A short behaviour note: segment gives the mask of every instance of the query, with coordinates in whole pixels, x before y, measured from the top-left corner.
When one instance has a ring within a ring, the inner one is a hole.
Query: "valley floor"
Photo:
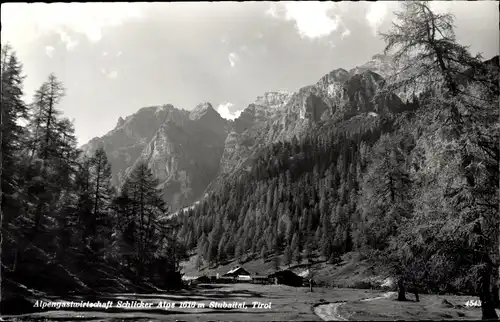
[[[467,301],[475,298],[463,296],[447,296],[421,295],[421,302],[395,302],[393,293],[369,290],[330,288],[315,287],[312,294],[307,287],[297,288],[279,285],[265,285],[245,284],[217,285],[213,284],[199,286],[190,290],[168,294],[164,293],[150,294],[112,294],[91,300],[103,302],[112,301],[114,306],[108,309],[102,308],[73,310],[66,308],[46,310],[40,313],[6,317],[10,321],[104,321],[108,322],[129,321],[187,321],[270,321],[320,321],[351,320],[440,319],[480,319],[480,308],[469,308],[464,305]],[[118,301],[134,301],[151,304],[151,308],[130,309],[117,307]],[[247,308],[209,308],[211,301],[220,305],[245,302]],[[180,308],[179,303],[186,301],[193,303],[198,308]],[[252,302],[270,304],[270,308],[253,308]],[[176,303],[176,307],[167,309],[157,306],[161,303]],[[85,301],[90,299],[80,298],[71,299],[53,299],[50,301]],[[442,302],[445,298],[449,302]],[[205,307],[198,307],[203,303]]]

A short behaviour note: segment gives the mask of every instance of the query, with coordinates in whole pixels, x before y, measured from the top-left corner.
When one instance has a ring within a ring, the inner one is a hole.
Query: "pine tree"
[[[18,62],[16,54],[9,44],[1,46],[1,62],[0,121],[0,226],[3,229],[9,229],[9,224],[15,215],[20,213],[19,207],[15,206],[16,202],[13,193],[19,189],[19,178],[17,174],[16,167],[20,162],[19,153],[23,147],[22,137],[24,130],[17,122],[27,119],[27,109],[25,104],[22,100],[23,92],[23,86],[22,65]],[[0,264],[3,268],[6,264],[4,261],[3,249],[6,245],[10,246],[8,240],[6,241],[2,238],[2,242],[0,246]],[[0,302],[1,300],[1,290],[0,292]],[[0,285],[2,281],[0,276]]]
[[[264,245],[261,250],[261,255],[260,253],[262,261],[265,262],[267,254],[267,249],[265,245]]]
[[[280,258],[278,254],[274,254],[273,259],[273,266],[275,270],[279,270],[281,263],[281,262]]]
[[[206,258],[208,254],[207,252],[208,250],[208,240],[206,235],[204,234],[203,233],[198,242],[197,251],[198,258],[199,257]]]
[[[23,91],[23,83],[22,66],[17,59],[16,54],[8,44],[2,46],[1,51],[1,68],[2,72],[1,77],[1,118],[2,122],[1,135],[2,135],[1,148],[2,176],[2,186],[1,191],[5,194],[4,198],[8,198],[11,192],[19,188],[19,178],[15,178],[15,166],[20,163],[19,154],[24,147],[23,137],[25,133],[23,128],[19,123],[27,120],[27,105],[22,101]]]
[[[111,243],[112,220],[110,211],[113,194],[113,190],[111,184],[111,167],[103,147],[99,147],[89,160],[84,160],[88,177],[86,178],[88,185],[88,206],[83,208],[87,210],[87,215],[84,220],[87,231],[84,238],[90,237],[90,247],[93,253],[103,250]],[[91,210],[87,207],[91,205]]]
[[[284,257],[283,263],[285,266],[289,266],[292,262],[293,257],[293,253],[291,247],[289,246],[288,245],[285,249],[283,256],[284,256],[283,259]]]
[[[299,249],[294,249],[293,252],[293,257],[295,261],[297,264],[298,266],[301,263],[302,259],[302,255]]]
[[[169,269],[174,271],[180,259],[174,250],[177,242],[173,237],[168,235],[172,231],[164,226],[161,221],[166,212],[166,206],[163,200],[161,191],[157,188],[158,184],[157,180],[153,175],[151,171],[145,163],[139,163],[134,168],[122,188],[121,197],[129,199],[132,210],[132,216],[127,224],[128,231],[127,234],[134,240],[135,246],[135,252],[134,257],[136,272],[137,276],[142,276],[145,270],[147,265],[155,260],[166,258],[170,254],[170,258]],[[166,238],[171,241],[168,244]]]
[[[198,254],[196,261],[196,268],[199,272],[200,271],[203,265],[203,257],[199,255]]]
[[[16,199],[15,193],[20,190],[21,178],[19,170],[22,159],[20,155],[24,146],[24,130],[18,123],[27,120],[27,108],[22,99],[23,93],[23,83],[22,66],[18,60],[15,52],[9,44],[6,44],[1,46],[1,105],[0,118],[1,122],[0,127],[0,183],[1,227],[8,227],[13,217],[20,214],[19,203]]]

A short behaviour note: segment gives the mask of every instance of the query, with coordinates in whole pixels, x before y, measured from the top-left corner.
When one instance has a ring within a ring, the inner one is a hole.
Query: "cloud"
[[[228,102],[224,103],[223,103],[218,106],[217,111],[220,115],[222,118],[227,119],[233,120],[239,117],[242,111],[240,111],[232,112],[228,109],[234,106],[232,103]]]
[[[271,17],[276,18],[280,18],[281,15],[279,11],[279,6],[273,3],[269,7],[266,11],[265,13]]]
[[[289,21],[294,21],[297,30],[302,38],[321,38],[329,35],[338,28],[340,21],[340,16],[332,14],[334,9],[337,7],[335,3],[331,2],[325,2],[311,1],[309,2],[287,2],[276,4],[272,4],[270,8],[266,11],[266,14],[274,18],[280,18]],[[282,8],[278,7],[282,4]]]
[[[342,33],[340,37],[341,39],[341,40],[347,37],[351,34],[350,30],[346,28]]]
[[[77,41],[73,39],[63,30],[57,30],[57,32],[59,35],[62,42],[66,45],[66,49],[69,51],[73,50],[78,44],[78,41]]]
[[[118,76],[118,72],[116,71],[111,71],[107,76],[109,77],[107,78],[116,79]]]
[[[228,59],[231,66],[231,67],[235,67],[236,62],[239,60],[239,56],[236,53],[232,52],[228,54]]]
[[[51,58],[53,57],[53,52],[54,54],[55,48],[52,46],[45,46],[45,52],[47,56]]]
[[[70,37],[68,32],[86,35],[90,42],[98,42],[102,37],[102,33],[104,28],[120,25],[126,21],[142,17],[141,4],[133,3],[55,3],[51,4],[39,3],[8,3],[2,5],[1,19],[2,23],[2,38],[9,41],[16,47],[25,46],[44,35],[52,33],[58,33],[62,42],[66,44],[66,48],[70,50],[76,47],[77,42]]]
[[[368,23],[372,29],[373,34],[377,36],[378,28],[380,27],[384,20],[388,12],[388,7],[386,3],[381,1],[377,1],[379,2],[374,2],[370,4],[370,8],[368,12],[365,17],[368,22]]]
[[[106,69],[102,68],[101,71],[101,73],[107,77],[107,78],[112,79],[116,79],[118,76],[118,72],[114,70],[112,71],[107,71]]]

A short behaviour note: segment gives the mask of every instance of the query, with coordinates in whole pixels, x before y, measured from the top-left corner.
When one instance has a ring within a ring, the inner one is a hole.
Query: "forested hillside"
[[[64,97],[64,85],[52,74],[36,91],[32,103],[22,101],[24,75],[14,50],[7,44],[2,46],[1,59],[1,125],[1,169],[2,251],[1,262],[2,284],[2,313],[18,312],[23,299],[42,294],[63,294],[84,292],[145,290],[180,286],[179,262],[182,258],[183,248],[175,239],[176,227],[161,221],[167,210],[157,181],[145,163],[138,163],[121,188],[111,186],[111,168],[103,148],[99,148],[88,158],[76,146],[73,124],[61,114],[58,105]],[[31,304],[23,309],[34,309]]]
[[[375,262],[383,264],[392,275],[398,278],[400,300],[405,299],[405,285],[414,285],[431,292],[477,292],[483,304],[483,317],[497,317],[492,307],[498,307],[499,230],[498,197],[499,168],[498,57],[486,62],[479,56],[472,56],[466,47],[455,41],[450,14],[434,14],[425,2],[409,2],[403,5],[403,11],[397,14],[401,21],[388,33],[382,35],[400,68],[398,73],[388,78],[375,99],[404,90],[408,97],[416,97],[402,112],[388,114],[362,113],[339,120],[321,122],[303,138],[280,142],[262,149],[248,171],[244,168],[235,173],[199,205],[177,217],[183,228],[180,235],[191,249],[197,249],[200,264],[216,265],[228,258],[240,258],[248,254],[274,255],[283,254],[287,265],[304,257],[314,259],[320,254],[332,261],[349,251],[358,252]]]

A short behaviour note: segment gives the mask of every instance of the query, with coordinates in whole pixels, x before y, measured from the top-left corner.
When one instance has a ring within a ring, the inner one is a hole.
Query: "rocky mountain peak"
[[[198,120],[205,116],[209,116],[212,117],[217,116],[221,118],[219,114],[213,107],[209,102],[205,102],[198,104],[191,112],[189,116],[190,120]]]
[[[265,94],[261,96],[258,96],[254,104],[263,106],[267,106],[273,108],[278,108],[283,106],[287,104],[293,94],[283,90],[281,91],[276,91],[263,93]]]
[[[319,80],[317,84],[321,87],[326,87],[331,84],[334,83],[341,83],[345,82],[348,78],[349,76],[349,72],[344,69],[340,68],[332,71],[324,76]]]
[[[397,69],[397,67],[393,60],[392,56],[383,54],[377,54],[372,57],[372,59],[365,64],[355,67],[348,72],[352,75],[356,74],[360,74],[367,70],[374,72],[380,75],[384,78],[387,78],[394,73]]]
[[[344,85],[350,77],[349,73],[344,69],[337,69],[332,71],[324,76],[316,83],[316,87],[322,90],[327,93],[330,98],[333,98],[340,102],[340,100],[345,100],[345,90]]]
[[[120,116],[117,122],[117,126],[116,124],[115,128],[121,127],[125,122],[125,120],[121,117]]]
[[[371,61],[388,62],[392,62],[393,58],[391,55],[389,55],[380,53],[378,54],[373,55]]]

